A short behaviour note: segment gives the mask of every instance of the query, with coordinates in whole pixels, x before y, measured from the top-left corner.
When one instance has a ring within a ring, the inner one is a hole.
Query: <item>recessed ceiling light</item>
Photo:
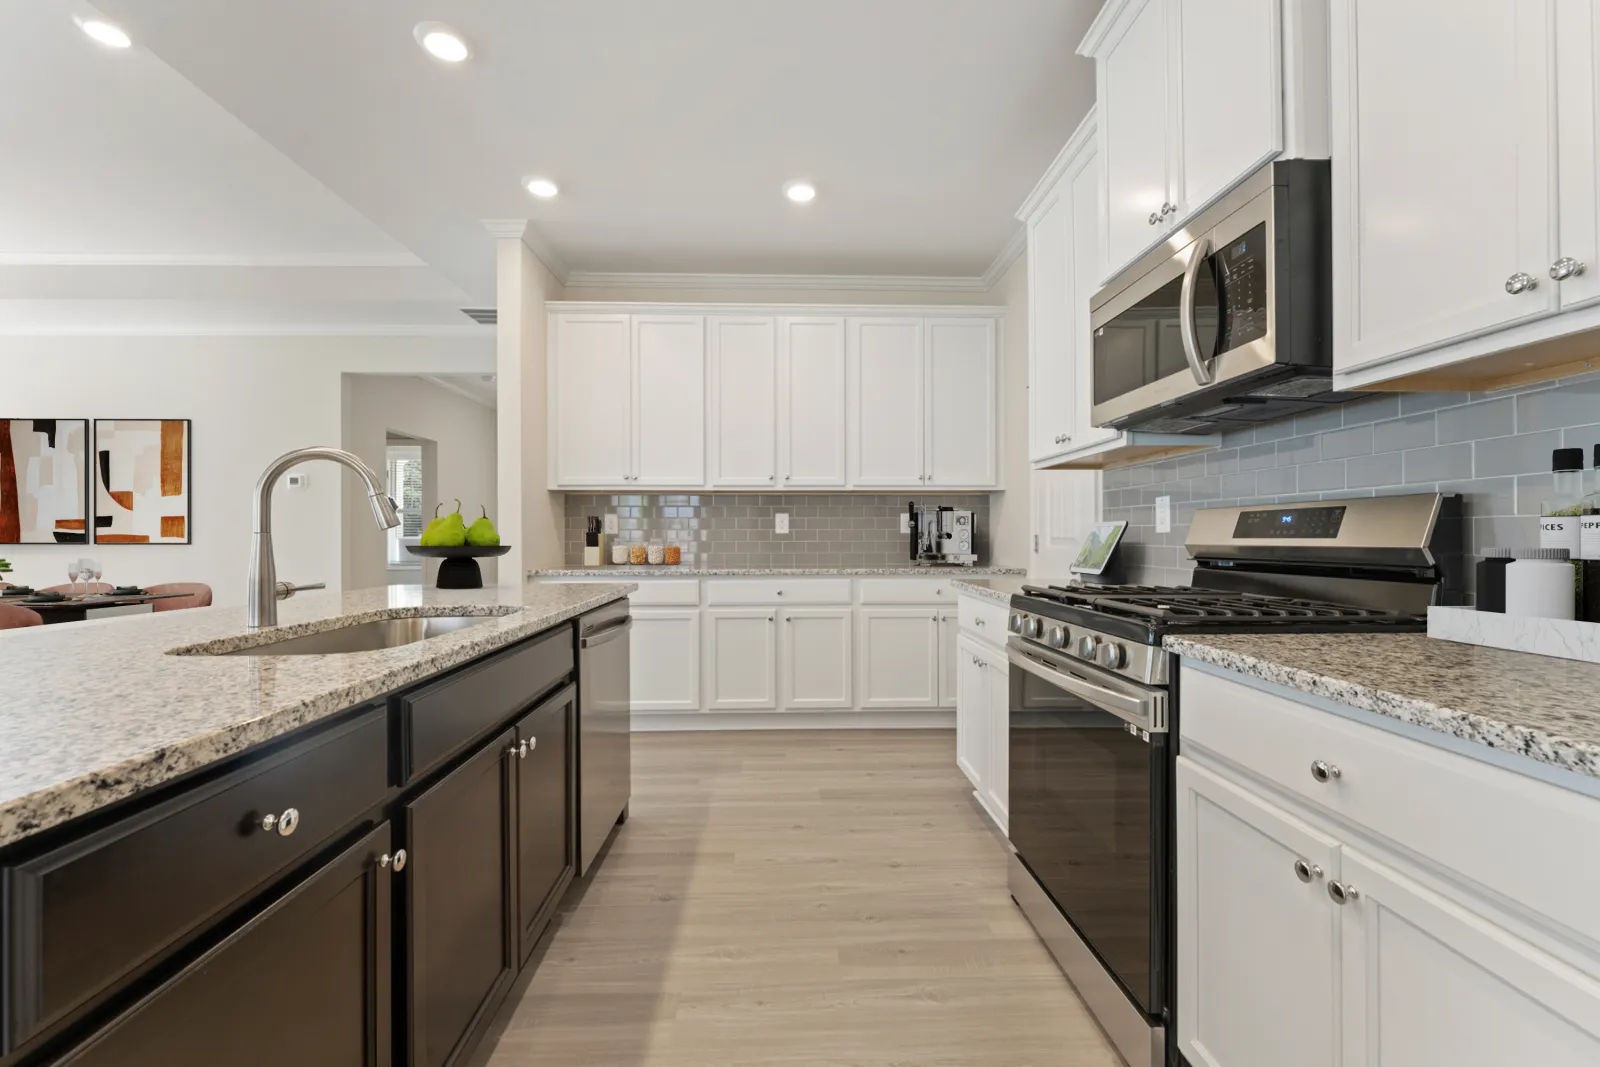
[[[83,32],[97,42],[110,48],[125,49],[131,46],[131,39],[122,29],[104,20],[76,17],[75,21]]]
[[[804,204],[812,201],[816,195],[816,188],[808,182],[798,180],[787,183],[784,187],[784,193],[792,202]]]
[[[537,177],[531,177],[524,180],[524,186],[530,194],[542,199],[549,199],[555,197],[559,191],[558,186],[549,179]]]
[[[436,58],[448,63],[459,63],[470,57],[470,50],[464,40],[454,31],[445,25],[434,22],[424,22],[417,25],[414,30],[414,36],[424,49]]]

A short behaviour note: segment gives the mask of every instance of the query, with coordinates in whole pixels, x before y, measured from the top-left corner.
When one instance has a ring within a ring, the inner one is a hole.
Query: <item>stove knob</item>
[[[1042,622],[1037,618],[1029,616],[1024,618],[1022,633],[1024,637],[1035,640],[1039,638],[1042,631]]]
[[[1048,644],[1056,648],[1061,648],[1065,646],[1067,642],[1067,632],[1065,628],[1060,626],[1054,626],[1048,632],[1046,636],[1046,640]]]
[[[1009,623],[1009,628],[1012,633],[1018,634],[1022,633],[1024,622],[1024,617],[1019,613],[1015,613],[1010,616]]]
[[[1094,660],[1100,642],[1099,638],[1093,635],[1085,635],[1079,639],[1077,647],[1079,656],[1085,659]]]
[[[1125,647],[1121,644],[1106,643],[1100,646],[1097,653],[1098,662],[1103,666],[1109,669],[1119,669],[1125,666],[1128,660]]]

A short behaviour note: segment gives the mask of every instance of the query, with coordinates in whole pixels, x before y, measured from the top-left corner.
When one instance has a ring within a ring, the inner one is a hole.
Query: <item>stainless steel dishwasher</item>
[[[622,599],[578,618],[579,715],[578,730],[578,874],[586,875],[614,827],[625,821],[631,793],[630,642],[631,619],[628,600]]]

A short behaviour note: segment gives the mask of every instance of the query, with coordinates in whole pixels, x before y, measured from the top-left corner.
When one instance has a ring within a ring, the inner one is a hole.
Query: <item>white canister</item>
[[[1517,551],[1517,558],[1505,568],[1505,614],[1509,616],[1528,616],[1568,620],[1574,620],[1576,596],[1575,574],[1566,549],[1530,549]]]

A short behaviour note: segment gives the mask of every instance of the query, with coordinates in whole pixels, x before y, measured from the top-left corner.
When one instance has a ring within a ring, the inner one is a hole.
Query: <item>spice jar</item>
[[[630,547],[629,556],[629,563],[635,565],[642,565],[646,563],[647,559],[647,552],[646,547],[642,544],[635,544]]]
[[[668,565],[677,565],[681,563],[681,549],[679,545],[674,544],[666,546],[665,553],[665,563]]]
[[[649,564],[658,565],[665,563],[665,550],[662,542],[652,542],[648,547],[647,558]]]
[[[614,543],[612,547],[612,563],[616,565],[626,565],[629,561],[629,549],[627,545],[620,543]]]

